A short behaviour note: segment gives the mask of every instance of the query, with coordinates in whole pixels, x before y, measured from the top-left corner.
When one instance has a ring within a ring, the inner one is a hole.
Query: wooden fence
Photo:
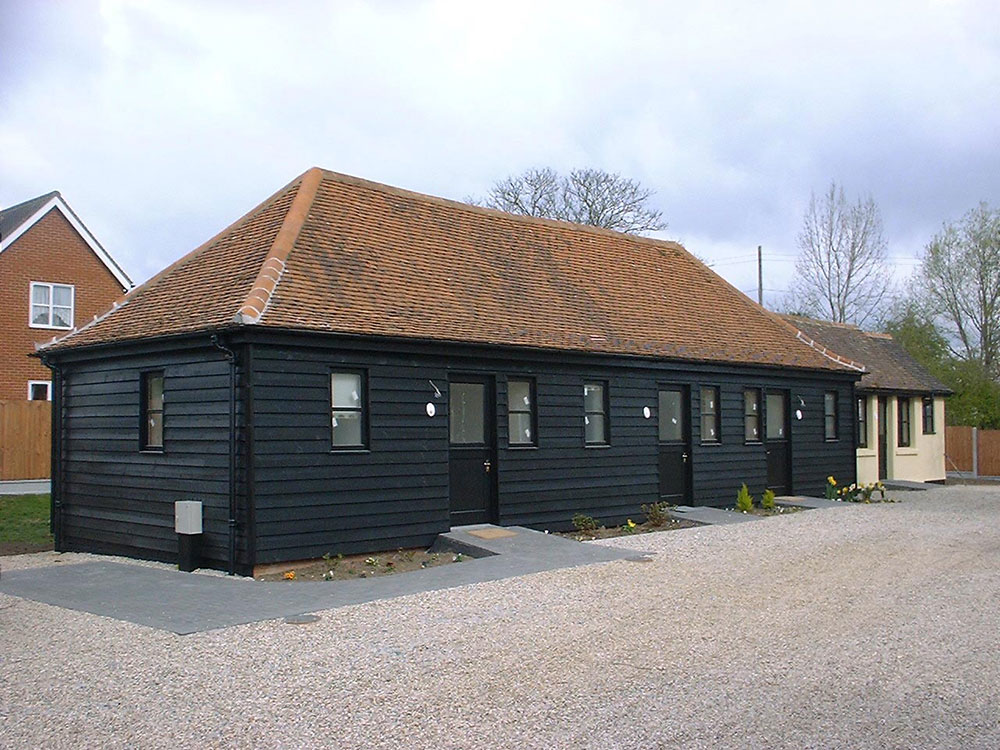
[[[0,480],[46,479],[50,477],[51,427],[51,403],[46,401],[0,401]]]
[[[981,430],[964,426],[947,426],[945,438],[946,467],[948,471],[957,471],[968,472],[978,476],[1000,476],[1000,430]]]

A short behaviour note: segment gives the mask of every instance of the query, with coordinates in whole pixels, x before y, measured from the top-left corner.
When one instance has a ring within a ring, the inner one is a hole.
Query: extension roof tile
[[[889,334],[868,332],[851,325],[819,320],[800,316],[786,315],[785,319],[810,338],[864,365],[866,373],[856,387],[861,391],[884,391],[917,392],[947,395],[953,391],[932,375],[897,342]]]
[[[551,220],[522,217],[424,195],[314,168],[305,173],[224,231],[124,297],[111,312],[50,346],[50,350],[241,326],[621,354],[684,360],[753,364],[839,371],[851,370],[845,362],[806,343],[782,317],[761,308],[706,267],[678,244]]]

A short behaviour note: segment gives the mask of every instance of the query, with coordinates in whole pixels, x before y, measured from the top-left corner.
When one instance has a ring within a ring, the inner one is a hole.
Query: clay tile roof
[[[784,319],[759,307],[677,244],[551,220],[521,217],[416,193],[313,168],[208,242],[126,296],[117,309],[48,348],[57,349],[235,326],[247,326],[622,354],[689,360],[732,362],[842,371],[853,369],[803,341]]]
[[[866,372],[857,386],[859,390],[868,391],[880,390],[930,393],[948,395],[953,391],[933,376],[898,344],[890,334],[867,332],[852,325],[819,320],[798,316],[787,315],[786,320],[805,334],[842,355],[864,364]]]

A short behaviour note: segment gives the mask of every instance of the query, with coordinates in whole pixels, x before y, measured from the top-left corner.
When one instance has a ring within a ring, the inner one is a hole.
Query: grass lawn
[[[18,554],[51,549],[54,541],[49,531],[50,505],[50,495],[46,494],[10,496],[0,496],[0,554]]]

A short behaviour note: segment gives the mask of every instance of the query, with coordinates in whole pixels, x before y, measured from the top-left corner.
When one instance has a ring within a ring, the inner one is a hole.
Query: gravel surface
[[[732,526],[699,528],[603,541],[653,553],[652,563],[616,561],[328,611],[311,626],[272,621],[183,637],[9,597],[0,597],[0,747],[353,747],[518,748],[583,747],[999,747],[1000,725],[1000,490],[958,487],[902,495],[904,503],[817,510]]]

